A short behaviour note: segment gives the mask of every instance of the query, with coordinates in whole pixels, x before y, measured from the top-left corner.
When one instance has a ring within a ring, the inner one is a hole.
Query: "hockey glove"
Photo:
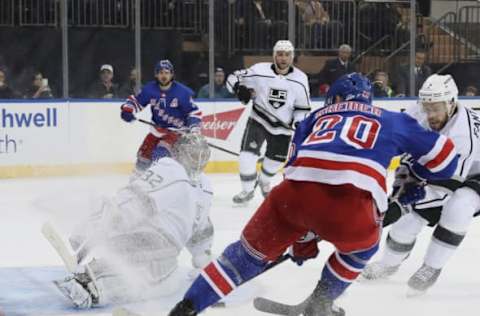
[[[305,260],[316,258],[319,253],[318,244],[319,238],[312,232],[308,232],[306,235],[297,241],[290,247],[289,251],[291,258],[297,265],[301,266]]]
[[[133,109],[127,106],[122,106],[121,109],[121,118],[126,122],[131,122],[135,120],[136,118],[134,114],[133,113]]]
[[[240,102],[241,100],[242,104],[246,104],[250,101],[252,94],[251,96],[251,91],[245,86],[241,85],[237,82],[234,87],[234,90]]]
[[[412,183],[408,183],[404,185],[403,190],[400,195],[398,199],[399,203],[403,206],[411,205],[412,204],[421,200],[425,198],[426,194],[425,188],[424,185],[420,184]]]

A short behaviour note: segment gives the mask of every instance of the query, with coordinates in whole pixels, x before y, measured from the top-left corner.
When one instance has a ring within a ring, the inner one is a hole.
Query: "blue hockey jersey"
[[[417,174],[426,179],[448,179],[454,174],[458,161],[453,142],[448,138],[435,132],[429,131],[420,126],[416,120],[403,113],[392,112],[376,107],[356,102],[343,102],[321,108],[310,114],[298,127],[293,137],[289,159],[285,172],[285,177],[292,180],[321,182],[334,185],[351,184],[372,194],[380,211],[387,210],[387,169],[392,158],[404,153],[409,153],[414,160],[413,169]]]
[[[126,103],[121,106],[126,106],[132,109],[135,113],[143,110],[146,106],[150,105],[152,113],[152,121],[156,123],[159,127],[166,128],[177,128],[199,126],[201,122],[201,112],[197,106],[193,103],[193,91],[184,85],[174,80],[170,89],[164,91],[160,89],[156,81],[151,81],[144,85],[140,93],[136,96],[131,95],[127,98]]]

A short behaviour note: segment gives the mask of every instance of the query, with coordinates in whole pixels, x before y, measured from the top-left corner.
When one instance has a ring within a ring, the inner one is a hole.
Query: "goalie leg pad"
[[[266,266],[266,262],[258,259],[251,255],[241,242],[237,241],[227,247],[219,258],[213,261],[204,268],[185,295],[185,299],[190,300],[193,304],[197,313],[212,305],[227,295],[234,289],[243,283],[262,273]]]

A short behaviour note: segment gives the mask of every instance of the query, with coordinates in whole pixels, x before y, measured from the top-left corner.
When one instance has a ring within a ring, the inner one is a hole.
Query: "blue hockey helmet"
[[[160,60],[155,66],[155,70],[154,68],[155,74],[157,74],[162,70],[169,70],[173,75],[174,71],[174,68],[172,63],[167,59],[163,60]]]
[[[361,74],[356,72],[348,74],[341,77],[334,82],[328,91],[326,97],[325,101],[325,105],[330,105],[335,103],[336,96],[340,96],[344,101],[356,101],[368,104],[370,105],[372,102],[372,86],[370,80]]]

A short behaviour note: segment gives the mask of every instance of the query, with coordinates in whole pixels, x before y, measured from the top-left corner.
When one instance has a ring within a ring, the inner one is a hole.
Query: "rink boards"
[[[130,173],[136,157],[136,151],[150,127],[138,122],[129,124],[121,121],[119,107],[123,101],[85,100],[57,100],[23,101],[0,101],[0,178],[8,178],[38,176],[56,176],[107,173]],[[210,143],[230,151],[238,153],[242,136],[251,106],[246,107],[235,101],[222,100],[217,102],[205,101],[197,102],[203,113],[203,122],[202,133],[208,137]],[[211,161],[207,167],[207,172],[235,172],[239,169],[236,156],[213,148]],[[415,103],[415,99],[403,98],[401,99],[383,99],[373,102],[378,106],[397,111]],[[475,107],[479,102],[477,98],[461,99],[462,104]],[[146,109],[138,116],[146,120],[150,119],[150,110]],[[323,100],[315,100],[311,103],[313,108],[321,107]],[[396,167],[394,162],[390,167]]]

